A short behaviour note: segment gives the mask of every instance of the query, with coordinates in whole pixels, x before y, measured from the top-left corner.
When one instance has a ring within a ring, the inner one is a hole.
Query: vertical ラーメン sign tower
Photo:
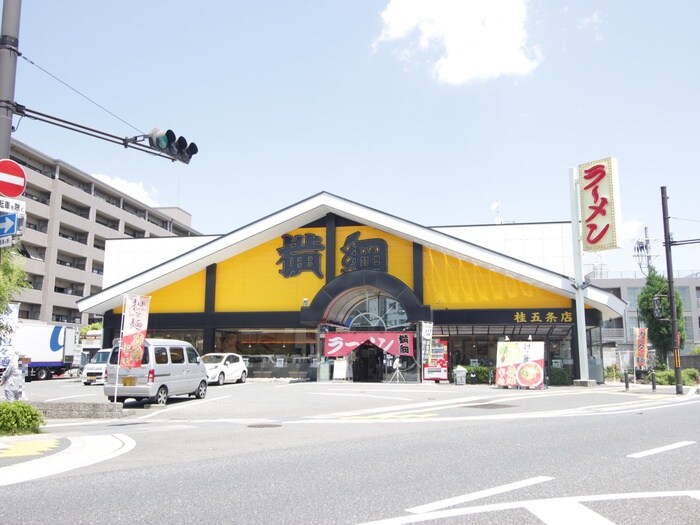
[[[584,299],[584,290],[588,285],[583,275],[582,251],[602,251],[621,247],[619,235],[620,213],[618,166],[616,158],[609,157],[604,159],[585,163],[570,169],[570,181],[572,216],[572,234],[574,274],[572,285],[575,290],[575,302],[578,356],[580,379],[586,382],[589,378]]]

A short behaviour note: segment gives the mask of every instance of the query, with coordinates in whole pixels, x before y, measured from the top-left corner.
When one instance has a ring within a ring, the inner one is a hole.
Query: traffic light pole
[[[19,30],[21,6],[21,0],[3,0],[2,26],[0,38],[0,159],[10,158],[10,149],[14,104],[14,98],[19,38]]]
[[[2,27],[0,37],[0,159],[10,159],[11,137],[13,129],[13,118],[15,114],[61,127],[118,144],[173,161],[178,161],[188,164],[192,156],[199,152],[196,144],[187,142],[182,136],[173,140],[177,142],[171,147],[157,148],[140,144],[151,139],[150,134],[123,138],[30,109],[15,102],[15,90],[17,66],[17,59],[19,55],[19,36],[21,0],[3,0]]]
[[[680,358],[680,347],[678,333],[678,326],[672,259],[672,242],[670,237],[669,226],[668,199],[665,185],[661,189],[665,252],[667,265],[667,274],[669,290],[669,301],[671,325],[671,335],[672,339],[676,389],[676,394],[683,394],[683,389]]]

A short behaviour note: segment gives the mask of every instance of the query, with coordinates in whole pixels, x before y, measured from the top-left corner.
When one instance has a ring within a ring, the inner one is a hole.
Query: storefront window
[[[386,330],[392,330],[407,324],[407,315],[401,303],[387,296],[380,295],[367,298],[349,313],[346,324],[352,329],[375,328]]]
[[[248,378],[286,378],[315,380],[318,361],[316,350],[316,331],[297,329],[281,329],[277,330],[255,329],[245,330],[217,330],[215,334],[215,351],[236,353],[242,356],[248,367]]]
[[[203,346],[203,330],[173,330],[169,329],[165,330],[160,329],[156,330],[148,330],[148,338],[156,338],[173,339],[185,341],[193,345],[200,355],[204,353]]]

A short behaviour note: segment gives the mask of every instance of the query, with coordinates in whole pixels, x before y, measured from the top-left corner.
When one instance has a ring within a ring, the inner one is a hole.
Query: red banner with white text
[[[414,332],[344,332],[328,333],[325,338],[324,353],[327,357],[343,357],[349,354],[365,343],[370,343],[380,348],[391,355],[400,356],[414,356]]]

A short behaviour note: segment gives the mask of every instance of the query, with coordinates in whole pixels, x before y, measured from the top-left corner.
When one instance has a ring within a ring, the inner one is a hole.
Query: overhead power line
[[[20,57],[46,74],[74,92],[110,115],[133,129],[142,134],[144,134],[144,132],[120,117],[80,91],[39,65],[32,60],[21,54],[19,54]]]

